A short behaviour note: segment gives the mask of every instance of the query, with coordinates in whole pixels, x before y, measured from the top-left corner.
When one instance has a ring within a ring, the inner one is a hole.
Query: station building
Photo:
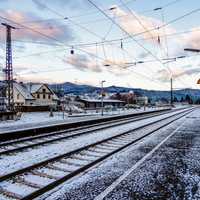
[[[84,104],[84,107],[88,109],[96,109],[101,108],[101,99],[83,99],[81,97],[78,101]],[[124,101],[109,99],[103,99],[103,105],[104,107],[109,106],[111,106],[115,108],[119,108],[124,106],[125,104],[125,102]]]

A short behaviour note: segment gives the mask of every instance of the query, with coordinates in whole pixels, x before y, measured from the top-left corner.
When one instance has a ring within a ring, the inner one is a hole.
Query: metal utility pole
[[[107,81],[104,80],[102,81],[101,82],[101,115],[103,116],[104,103],[103,102],[104,95],[103,92],[103,83]]]
[[[7,87],[7,95],[6,95],[8,98],[8,109],[11,111],[15,110],[14,109],[14,105],[13,88],[13,75],[12,58],[12,54],[11,37],[11,29],[15,29],[16,28],[8,24],[4,23],[1,24],[6,27],[6,67],[4,71],[5,71]]]
[[[173,79],[171,77],[170,81],[171,85],[171,93],[170,91],[171,95],[170,94],[171,98],[170,97],[171,108],[173,105]]]

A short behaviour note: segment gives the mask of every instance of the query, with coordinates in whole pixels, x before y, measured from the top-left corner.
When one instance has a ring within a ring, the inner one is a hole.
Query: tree
[[[200,104],[200,98],[198,98],[197,100],[196,98],[195,104]]]
[[[175,96],[173,100],[173,102],[179,102],[176,96]]]
[[[191,97],[187,94],[185,99],[189,104],[193,104],[193,101]]]
[[[187,94],[185,98],[185,100],[189,103],[191,99],[189,95]]]
[[[114,98],[118,100],[121,100],[122,98],[121,94],[119,92],[117,93],[116,94]]]
[[[151,98],[148,98],[148,104],[151,104],[152,100]]]
[[[182,96],[180,102],[184,102],[185,101],[183,97]]]

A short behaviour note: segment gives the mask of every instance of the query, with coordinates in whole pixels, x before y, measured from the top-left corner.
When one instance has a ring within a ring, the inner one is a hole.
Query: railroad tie
[[[16,199],[14,200],[19,200],[23,198],[24,197],[20,195],[9,191],[7,189],[1,188],[0,189],[0,193],[9,198]]]
[[[60,178],[43,172],[40,172],[35,170],[31,172],[34,176],[35,175],[46,178],[58,180]]]

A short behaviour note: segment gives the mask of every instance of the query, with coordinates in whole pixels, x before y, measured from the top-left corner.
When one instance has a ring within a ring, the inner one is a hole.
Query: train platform
[[[53,117],[49,117],[50,113],[48,112],[40,112],[36,113],[23,113],[21,119],[16,121],[15,120],[11,120],[5,121],[0,122],[0,134],[2,134],[12,132],[28,130],[32,129],[36,129],[44,127],[58,126],[59,125],[83,122],[85,121],[92,120],[102,119],[102,115],[101,117],[100,113],[74,114],[70,116],[68,114],[64,114],[64,116],[62,112],[55,112]],[[156,108],[154,109],[147,109],[145,112],[143,109],[139,110],[134,110],[126,112],[120,112],[104,113],[104,114],[103,118],[107,118],[115,116],[119,116],[136,114],[147,113],[153,111],[157,111],[162,110],[167,108]]]

